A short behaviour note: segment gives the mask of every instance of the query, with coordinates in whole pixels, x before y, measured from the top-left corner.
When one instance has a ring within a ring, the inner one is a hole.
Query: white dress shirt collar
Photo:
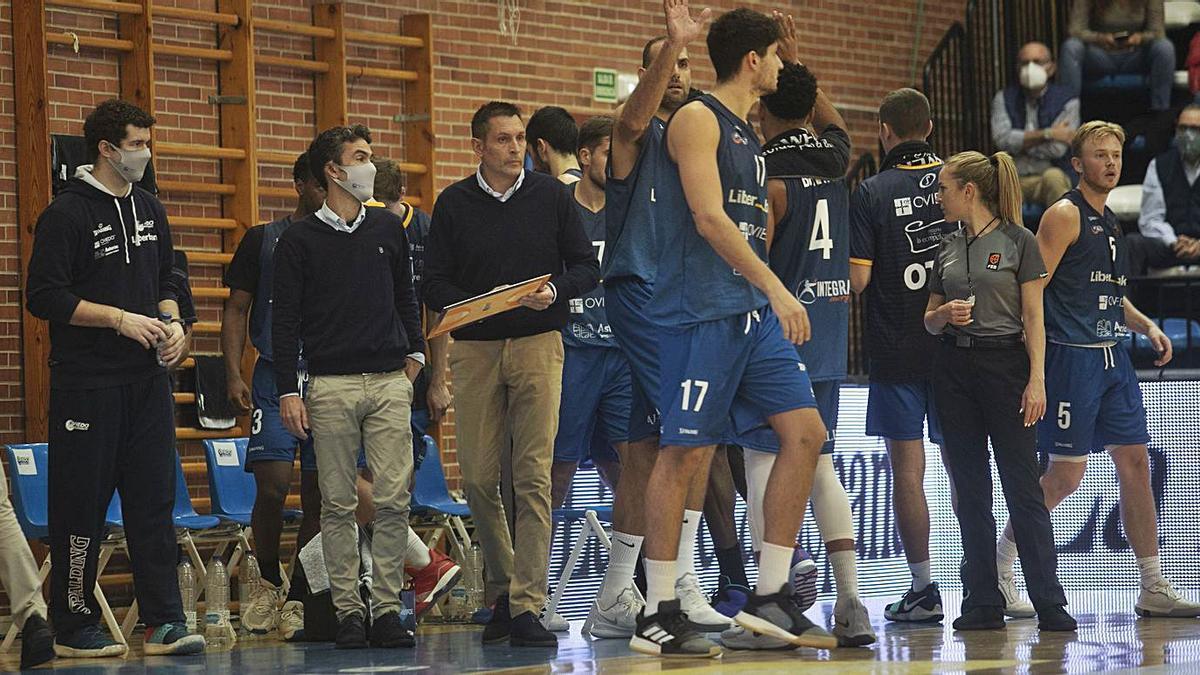
[[[366,205],[360,205],[360,209],[356,217],[353,222],[348,222],[342,218],[328,206],[326,201],[316,213],[317,217],[337,231],[347,233],[353,233],[365,218],[366,214]]]
[[[514,184],[504,193],[500,193],[491,188],[487,183],[482,174],[481,165],[477,170],[476,175],[477,181],[481,189],[501,202],[505,202],[522,186],[525,175],[525,170],[523,169]]]

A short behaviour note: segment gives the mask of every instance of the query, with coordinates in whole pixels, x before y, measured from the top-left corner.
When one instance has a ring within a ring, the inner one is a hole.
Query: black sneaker
[[[534,613],[527,611],[513,618],[511,622],[510,645],[514,647],[530,647],[557,648],[558,644],[556,635],[546,629]]]
[[[1006,625],[1003,611],[1000,607],[980,606],[966,611],[958,618],[954,620],[953,625],[954,630],[959,631],[986,630],[1003,629]]]
[[[1039,619],[1038,630],[1047,631],[1073,631],[1077,630],[1077,622],[1065,609],[1063,605],[1048,605],[1037,608],[1037,614]]]
[[[755,594],[749,596],[743,609],[733,618],[737,623],[748,630],[785,641],[793,645],[821,649],[832,649],[838,646],[838,639],[822,628],[817,626],[805,617],[794,597],[792,584],[786,582],[777,593],[763,596]]]
[[[708,658],[719,657],[722,653],[720,647],[692,629],[686,615],[681,611],[679,599],[659,603],[657,613],[647,616],[644,609],[638,616],[636,629],[630,641],[630,649],[646,654],[670,658]]]
[[[28,669],[49,661],[55,657],[54,642],[54,637],[45,619],[37,614],[32,614],[26,620],[22,630],[22,637],[20,669]]]
[[[60,632],[56,635],[54,647],[55,654],[62,658],[97,658],[124,655],[127,650],[127,645],[116,642],[107,631],[95,624],[87,624],[69,633]]]
[[[367,647],[367,635],[364,618],[355,612],[340,620],[335,638],[335,646],[339,649],[359,649]]]
[[[413,632],[403,625],[398,612],[389,612],[373,619],[370,634],[370,646],[374,648],[390,648],[405,647],[410,648],[415,646],[415,638]]]
[[[487,644],[499,643],[508,640],[512,627],[512,619],[510,615],[509,600],[508,593],[498,597],[494,606],[491,618],[486,625],[482,633],[482,643]]]
[[[901,599],[887,606],[884,613],[886,620],[900,622],[933,623],[941,621],[944,617],[940,593],[936,582],[931,582],[926,588],[920,591],[907,590]]]

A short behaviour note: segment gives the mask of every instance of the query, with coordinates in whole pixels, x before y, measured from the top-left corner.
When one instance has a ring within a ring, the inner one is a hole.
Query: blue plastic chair
[[[436,546],[438,537],[443,533],[447,534],[450,544],[458,549],[459,560],[471,546],[471,540],[463,520],[471,516],[469,506],[456,501],[450,496],[440,455],[440,451],[432,437],[425,434],[424,439],[426,447],[425,459],[415,475],[410,507],[412,515],[433,521],[438,533],[431,540],[426,542],[431,547]]]
[[[249,528],[256,494],[256,485],[252,474],[244,470],[248,441],[247,437],[228,439],[209,439],[202,441],[205,451],[211,502],[211,514],[223,520]],[[299,518],[302,512],[292,509],[284,509],[284,521],[289,522]],[[233,461],[232,451],[236,452],[236,465]]]

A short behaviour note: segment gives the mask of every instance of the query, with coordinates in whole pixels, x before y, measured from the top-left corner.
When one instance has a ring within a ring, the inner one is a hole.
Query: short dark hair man
[[[94,165],[84,165],[38,219],[26,291],[29,312],[50,322],[49,521],[51,555],[56,562],[51,575],[50,614],[57,632],[56,651],[60,656],[95,657],[122,655],[126,650],[99,627],[100,609],[93,595],[98,554],[104,537],[103,518],[115,488],[120,491],[138,602],[147,627],[146,654],[192,654],[204,649],[204,637],[187,633],[176,576],[177,549],[172,512],[176,485],[175,423],[168,369],[177,366],[186,355],[173,272],[173,246],[165,209],[153,195],[136,186],[150,160],[149,144],[154,118],[130,103],[113,99],[100,104],[85,120],[84,133]]]
[[[545,599],[550,533],[551,451],[557,429],[563,364],[562,328],[568,317],[568,301],[596,287],[599,275],[598,262],[568,191],[553,177],[524,170],[525,128],[517,108],[509,103],[491,102],[479,108],[472,121],[472,146],[481,163],[475,173],[445,188],[435,205],[426,257],[424,300],[433,312],[503,285],[551,274],[548,284],[521,299],[521,307],[455,330],[450,363],[455,384],[459,463],[488,571],[486,600],[496,602],[492,618],[482,635],[484,643],[510,639],[512,646],[556,647],[558,640],[537,621]],[[501,452],[511,444],[518,552],[514,550],[499,493]]]
[[[275,385],[271,338],[273,313],[272,292],[274,273],[273,255],[280,237],[290,227],[322,207],[326,192],[312,176],[306,152],[296,159],[292,172],[297,201],[293,212],[272,222],[251,227],[242,238],[223,279],[231,294],[224,304],[221,329],[221,343],[225,361],[228,396],[240,413],[250,413],[250,435],[244,468],[255,475],[256,489],[252,518],[254,545],[261,571],[261,582],[243,602],[240,618],[243,626],[252,633],[266,633],[278,627],[283,638],[289,641],[303,626],[302,584],[293,582],[281,612],[279,606],[283,593],[279,559],[279,544],[283,521],[283,508],[292,480],[294,458],[299,447],[301,474],[300,488],[303,517],[297,535],[297,548],[301,548],[320,531],[320,496],[311,436],[299,440],[285,428],[279,413],[279,400]],[[242,377],[241,363],[249,325],[250,338],[259,355],[253,374],[253,388],[247,386]]]
[[[527,149],[536,170],[556,177],[565,184],[573,184],[581,178],[581,171],[576,155],[577,140],[579,128],[575,120],[566,109],[556,106],[546,106],[533,113],[526,126]]]
[[[405,230],[396,215],[385,209],[364,207],[372,196],[376,170],[371,161],[370,132],[365,126],[327,128],[308,148],[309,167],[328,195],[322,208],[288,228],[279,239],[274,256],[272,346],[281,417],[287,430],[300,439],[312,428],[322,502],[322,544],[339,626],[335,643],[342,648],[366,647],[366,605],[358,593],[359,565],[356,522],[358,459],[362,447],[372,475],[376,514],[372,550],[374,579],[370,641],[376,647],[412,647],[414,634],[401,624],[399,594],[403,584],[403,562],[408,541],[409,488],[413,467],[410,415],[412,384],[424,362],[424,341],[418,306],[413,291],[410,255]],[[301,342],[311,378],[305,400],[301,399],[296,375]]]
[[[1142,206],[1138,222],[1140,233],[1144,239],[1131,248],[1131,270],[1134,275],[1144,274],[1146,268],[1163,268],[1200,261],[1200,183],[1196,182],[1200,175],[1200,105],[1190,104],[1181,111],[1177,121],[1174,145],[1149,163],[1142,187]]]

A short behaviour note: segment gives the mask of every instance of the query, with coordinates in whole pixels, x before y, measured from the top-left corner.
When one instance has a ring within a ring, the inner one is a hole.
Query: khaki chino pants
[[[374,476],[373,493],[376,509],[371,549],[373,561],[372,618],[400,610],[400,594],[403,584],[404,557],[407,549],[413,455],[410,420],[413,386],[402,370],[380,373],[313,376],[306,399],[314,441],[319,483],[322,497],[321,526],[323,550],[330,581],[333,603],[339,621],[354,613],[366,618],[366,607],[358,593],[359,569],[358,527],[355,517],[357,502],[357,461],[360,447],[364,449],[368,466]]]
[[[528,611],[538,615],[545,601],[551,531],[551,467],[562,387],[563,346],[560,332],[551,331],[532,336],[491,341],[454,341],[449,358],[455,390],[459,463],[469,504],[486,565],[486,598],[489,603],[502,594],[509,593],[512,617]],[[512,481],[514,490],[516,553],[508,529],[500,492],[500,460],[511,439],[512,449]]]

